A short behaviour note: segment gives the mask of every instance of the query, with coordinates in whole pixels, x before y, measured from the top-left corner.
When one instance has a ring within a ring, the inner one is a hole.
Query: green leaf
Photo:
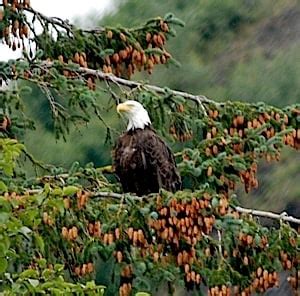
[[[170,13],[165,14],[164,19],[164,20],[168,21],[174,17],[174,14],[169,12]]]
[[[3,181],[0,181],[0,193],[5,192],[7,192],[8,188],[7,187]]]
[[[144,274],[147,268],[145,262],[139,261],[141,262],[136,262],[135,265],[135,271],[137,275],[141,275]]]
[[[26,238],[30,239],[30,238],[29,234],[33,231],[31,229],[25,226],[22,226],[19,230],[19,232],[23,234]]]
[[[220,229],[219,230],[223,229],[223,225],[222,221],[218,220],[216,220],[215,225],[214,225],[216,229]]]
[[[44,186],[44,190],[45,194],[49,194],[50,192],[50,188],[51,190],[50,184],[46,183]]]
[[[10,163],[2,166],[3,170],[6,175],[11,177],[13,174],[13,164]]]
[[[32,208],[34,209],[29,209],[26,211],[22,213],[21,212],[20,218],[24,225],[27,225],[28,227],[32,227],[35,221],[39,216],[39,213],[37,208]],[[28,229],[24,229],[22,230],[28,232]]]
[[[146,292],[138,292],[134,295],[137,296],[150,296],[152,295]]]
[[[3,258],[0,258],[0,274],[4,273],[6,271],[8,264],[7,259]]]
[[[45,246],[43,238],[38,234],[34,234],[36,235],[34,236],[36,245],[43,254],[45,251]]]
[[[272,267],[276,270],[281,270],[282,269],[282,265],[279,259],[280,258],[275,258],[272,263]]]
[[[147,54],[156,54],[161,55],[165,53],[160,49],[156,48],[148,48],[150,49],[146,49],[144,52]]]
[[[62,190],[61,188],[55,188],[52,192],[53,195],[56,195],[61,196],[63,191]]]
[[[33,277],[34,278],[38,277],[38,271],[32,269],[28,269],[24,271],[18,276],[22,279],[29,278]]]
[[[6,224],[10,217],[10,214],[5,212],[1,212],[3,213],[0,213],[0,223],[2,224]]]
[[[46,279],[46,280],[50,278],[53,274],[53,270],[48,269],[44,269],[42,272],[42,277]]]
[[[70,196],[76,193],[79,189],[78,187],[74,186],[70,186],[72,185],[65,187],[63,189],[63,195],[68,196]]]
[[[35,279],[28,279],[28,281],[33,287],[37,287],[39,284],[39,280]]]
[[[55,264],[54,266],[54,270],[58,272],[59,272],[63,271],[64,267],[64,265],[62,264]]]
[[[235,162],[234,165],[235,169],[237,169],[239,171],[246,171],[247,169],[247,168],[243,163],[239,162]]]
[[[4,257],[6,252],[8,251],[10,244],[9,238],[6,235],[5,237],[1,236],[0,237],[0,257]]]
[[[178,25],[182,27],[186,26],[185,25],[185,23],[181,20],[177,18],[174,17],[168,20],[169,23]]]
[[[254,240],[256,245],[260,245],[261,241],[261,237],[257,234],[255,234]]]
[[[94,281],[90,281],[86,283],[86,288],[89,289],[94,289],[96,286]]]
[[[72,165],[69,171],[70,176],[71,175],[77,172],[79,167],[79,162],[77,161],[75,161]]]

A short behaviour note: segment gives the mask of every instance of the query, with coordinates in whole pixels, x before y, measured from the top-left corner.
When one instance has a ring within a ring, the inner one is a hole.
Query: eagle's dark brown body
[[[140,196],[146,194],[158,192],[161,187],[169,191],[175,191],[180,189],[181,185],[181,178],[177,172],[176,165],[172,152],[162,139],[158,137],[154,130],[149,127],[145,127],[144,129],[138,129],[130,130],[125,133],[119,138],[114,151],[114,159],[115,171],[121,182],[124,192],[128,192],[135,193]]]

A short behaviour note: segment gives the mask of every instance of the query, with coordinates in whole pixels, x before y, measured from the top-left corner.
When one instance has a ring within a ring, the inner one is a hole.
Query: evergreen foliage
[[[137,28],[111,27],[85,31],[56,18],[48,18],[31,8],[28,1],[3,1],[1,12],[1,38],[13,49],[20,46],[24,52],[24,58],[0,63],[0,78],[10,86],[1,90],[0,147],[0,291],[3,295],[46,293],[62,295],[75,293],[81,295],[131,295],[143,291],[152,293],[167,282],[170,295],[179,284],[188,290],[203,291],[210,295],[249,295],[253,292],[261,293],[279,284],[279,271],[288,270],[291,287],[297,292],[300,277],[299,234],[288,222],[300,223],[299,219],[278,215],[280,221],[276,227],[264,227],[256,217],[243,211],[236,199],[236,185],[243,184],[246,193],[257,187],[258,159],[278,160],[283,146],[298,150],[300,146],[300,104],[279,108],[264,103],[218,102],[203,97],[128,80],[136,70],[151,72],[159,64],[177,63],[165,47],[170,38],[175,35],[174,27],[182,26],[183,22],[170,13],[150,20]],[[22,142],[22,134],[31,132],[36,123],[25,110],[26,98],[34,86],[40,88],[48,105],[50,123],[49,128],[54,130],[56,137],[62,137],[67,141],[71,126],[90,122],[94,116],[99,119],[108,141],[114,131],[107,122],[105,114],[123,99],[130,98],[140,101],[149,111],[155,127],[161,134],[178,145],[176,156],[180,172],[184,179],[184,189],[174,194],[164,191],[141,197],[122,193],[119,184],[112,176],[113,167],[96,167],[91,163],[81,166],[76,160],[69,169],[38,162]],[[227,27],[245,22],[245,15],[241,12],[238,18],[232,16],[231,7],[235,1],[229,1]],[[200,32],[203,37],[213,39],[215,30],[221,30],[225,24],[211,24]],[[29,176],[23,159],[31,162],[36,169],[35,176]],[[39,23],[44,30],[39,34],[35,32],[34,22]]]

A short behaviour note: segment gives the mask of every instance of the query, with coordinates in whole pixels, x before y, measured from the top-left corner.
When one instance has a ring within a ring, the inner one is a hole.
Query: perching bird
[[[148,113],[140,103],[131,99],[118,105],[117,108],[118,113],[123,114],[128,120],[127,130],[117,141],[114,151],[114,163],[115,171],[122,185],[124,192],[128,192],[135,193],[140,196],[157,192],[162,188],[174,192],[181,188],[181,178],[177,171],[174,157],[170,149],[166,144],[156,133],[152,128],[150,119]]]

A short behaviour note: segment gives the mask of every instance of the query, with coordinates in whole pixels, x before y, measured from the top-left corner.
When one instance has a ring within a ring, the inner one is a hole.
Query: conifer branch
[[[68,178],[72,176],[81,176],[85,174],[81,172],[77,172],[73,174],[65,173],[64,173],[56,175],[45,175],[36,179],[39,181],[43,180],[60,179],[64,179]],[[95,168],[95,171],[98,173],[113,174],[114,172],[114,168],[110,165],[105,165],[107,166],[99,167]],[[37,161],[37,164],[42,165],[41,163],[36,160],[29,159],[35,164]],[[29,154],[25,154],[29,157],[29,156],[33,157]],[[46,165],[45,167],[41,167],[45,169]]]
[[[271,212],[259,210],[244,208],[236,205],[235,209],[237,212],[251,215],[256,216],[278,220],[295,223],[300,225],[300,219],[296,218],[292,216],[288,216],[285,212],[278,214]],[[117,193],[106,191],[99,191],[97,192],[91,193],[91,196],[96,197],[108,198],[112,198],[120,201],[123,200],[125,195],[129,196],[133,199],[138,201],[147,200],[148,198],[141,197],[137,196],[131,196],[126,193],[126,194]],[[28,194],[38,194],[42,192],[42,190],[38,189],[32,189],[34,190],[29,190],[25,192]]]
[[[137,88],[139,87],[144,88],[163,94],[167,92],[171,93],[172,95],[176,95],[181,96],[187,99],[189,99],[199,104],[200,105],[203,103],[207,103],[218,104],[214,101],[209,99],[203,95],[195,95],[188,93],[180,91],[164,88],[162,88],[158,86],[149,84],[145,84],[135,81],[133,81],[118,77],[112,74],[108,74],[101,71],[87,68],[80,67],[78,71],[82,72],[96,76],[100,79],[104,80],[108,80],[114,83],[119,83],[117,84],[123,85],[130,88]]]
[[[42,163],[44,162],[39,161],[36,159],[35,158],[32,154],[25,149],[23,150],[22,151],[26,157],[30,160],[32,164],[39,167],[44,170],[48,171],[54,166],[47,164]]]
[[[209,99],[203,95],[194,95],[186,92],[174,90],[167,88],[163,88],[155,85],[147,84],[118,77],[110,73],[105,73],[100,70],[91,69],[89,68],[80,67],[76,70],[72,69],[72,70],[79,73],[87,75],[92,75],[96,77],[101,80],[107,81],[111,81],[113,83],[117,84],[122,85],[129,88],[143,88],[162,94],[169,93],[175,96],[180,96],[193,101],[200,105],[202,108],[204,103],[209,104],[220,105],[220,103],[214,101]],[[42,63],[44,67],[50,68],[53,66],[53,62],[46,61]]]
[[[294,223],[299,224],[300,224],[300,219],[296,218],[292,216],[288,216],[286,212],[284,212],[280,214],[276,214],[276,213],[258,210],[245,208],[238,206],[234,208],[240,213],[243,213],[267,218],[280,220]]]

